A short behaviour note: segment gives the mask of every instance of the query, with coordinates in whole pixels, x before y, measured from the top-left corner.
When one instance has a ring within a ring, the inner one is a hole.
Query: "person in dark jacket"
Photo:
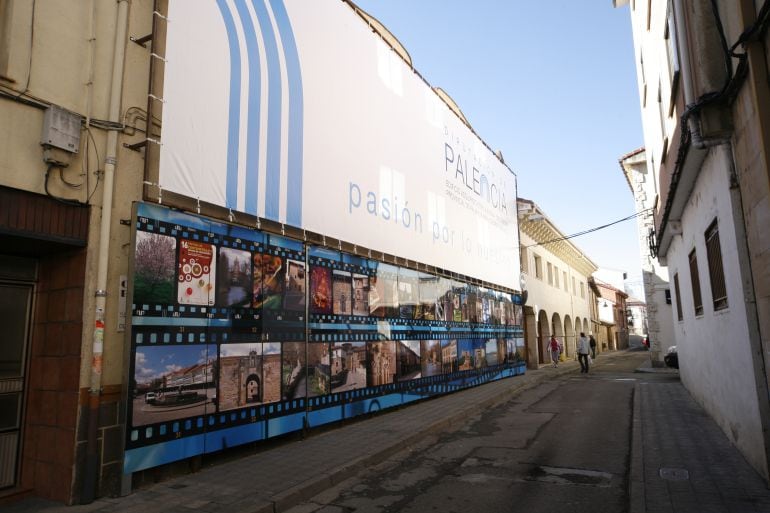
[[[590,332],[589,337],[589,343],[591,351],[592,359],[596,359],[595,349],[596,351],[596,341],[593,336]]]

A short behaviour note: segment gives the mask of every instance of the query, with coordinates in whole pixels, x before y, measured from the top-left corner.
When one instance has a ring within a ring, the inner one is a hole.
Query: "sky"
[[[630,19],[628,7],[613,9],[611,0],[559,0],[539,1],[505,0],[354,0],[360,7],[383,23],[406,48],[416,69],[430,85],[442,88],[453,98],[478,135],[493,149],[502,151],[505,162],[517,174],[518,196],[534,201],[566,236],[624,218],[635,213],[633,196],[618,162],[620,157],[644,145],[643,140]],[[635,219],[571,240],[600,267],[629,273],[627,285],[641,284],[640,254]]]

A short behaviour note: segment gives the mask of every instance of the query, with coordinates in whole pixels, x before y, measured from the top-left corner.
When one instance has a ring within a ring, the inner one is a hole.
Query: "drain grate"
[[[689,480],[689,471],[685,469],[681,468],[660,468],[659,473],[660,477],[666,480],[673,481],[684,481]]]

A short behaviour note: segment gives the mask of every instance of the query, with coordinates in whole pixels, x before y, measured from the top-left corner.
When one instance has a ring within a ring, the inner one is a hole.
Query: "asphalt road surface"
[[[448,513],[503,512],[626,512],[629,504],[628,487],[633,392],[635,383],[676,379],[666,375],[633,373],[649,355],[638,351],[593,367],[588,375],[576,371],[543,383],[520,394],[508,402],[469,419],[458,429],[438,435],[405,450],[380,465],[342,483],[289,510],[293,513],[436,512]]]

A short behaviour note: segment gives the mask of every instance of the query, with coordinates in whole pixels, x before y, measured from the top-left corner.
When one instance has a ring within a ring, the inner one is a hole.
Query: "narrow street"
[[[332,512],[422,512],[426,511],[461,512],[518,511],[537,512],[567,511],[574,512],[620,512],[629,510],[628,485],[631,438],[632,403],[635,384],[676,381],[676,376],[633,372],[649,355],[639,351],[596,367],[586,376],[575,371],[525,391],[511,400],[474,417],[454,431],[441,434],[405,451],[377,466],[289,510],[293,513]]]

